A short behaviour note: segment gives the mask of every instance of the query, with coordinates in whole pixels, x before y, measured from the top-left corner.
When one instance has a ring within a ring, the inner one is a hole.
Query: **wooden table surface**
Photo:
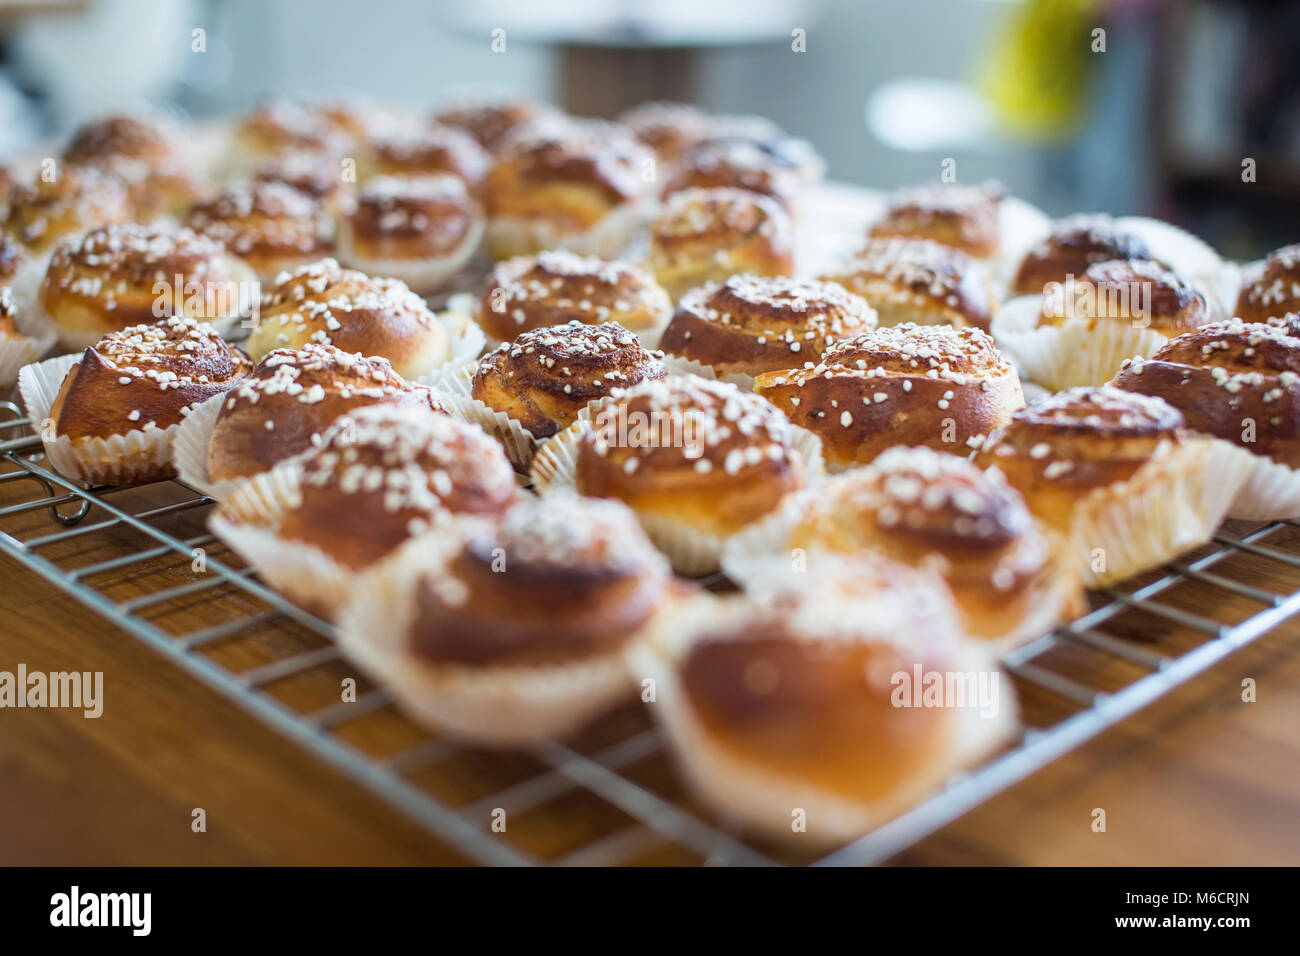
[[[459,856],[369,794],[6,556],[0,559],[0,669],[103,671],[105,704],[102,718],[86,719],[77,710],[0,710],[0,864],[421,864],[462,862]],[[1298,864],[1300,852],[1300,626],[1292,621],[1116,729],[1030,778],[904,854],[900,862],[936,864]],[[544,860],[559,858],[630,823],[621,813],[580,788],[510,817],[509,841]],[[426,771],[424,783],[447,802],[462,807],[539,772],[528,755],[465,752]],[[189,562],[173,555],[98,577],[95,585],[117,601],[194,578]],[[404,749],[415,739],[405,719],[386,709],[347,726],[350,739],[379,754]],[[292,651],[294,626],[279,633],[242,636],[210,652],[236,671]],[[141,544],[128,533],[111,530],[41,551],[69,566],[99,561]],[[248,614],[238,595],[191,602],[156,619],[179,631],[212,623],[222,605]],[[350,669],[341,661],[280,696],[309,710],[328,701]],[[1209,587],[1180,585],[1179,603],[1225,621],[1240,619],[1244,609]],[[1144,615],[1116,627],[1165,652],[1187,647],[1187,634]],[[645,716],[632,706],[602,722],[577,749],[593,748],[643,727]],[[1221,565],[1224,573],[1276,589],[1300,587],[1300,572],[1267,573],[1234,556]],[[685,801],[661,755],[630,772],[639,783]],[[44,511],[5,518],[0,529],[21,538],[57,529]],[[1139,676],[1079,659],[1066,667],[1106,686]],[[647,863],[695,863],[699,858],[681,848],[648,845],[632,859]],[[130,511],[159,500],[167,485],[118,493],[113,500]],[[1024,712],[1037,724],[1061,714],[1060,703],[1027,694]],[[24,480],[0,486],[0,506],[40,493]],[[179,534],[201,533],[200,513],[177,515]],[[1243,703],[1240,685],[1247,676],[1257,682],[1257,702]],[[206,812],[207,832],[192,832],[191,812],[199,806]],[[1107,811],[1106,833],[1092,830],[1094,808]],[[1275,536],[1300,549],[1300,529]]]

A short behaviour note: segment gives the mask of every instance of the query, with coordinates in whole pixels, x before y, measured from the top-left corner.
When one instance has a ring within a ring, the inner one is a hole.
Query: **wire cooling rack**
[[[1004,656],[1021,698],[1025,728],[1015,745],[969,773],[954,776],[939,793],[874,832],[821,857],[791,855],[789,849],[746,840],[691,803],[666,763],[664,740],[639,705],[616,712],[577,739],[544,744],[520,755],[480,751],[424,732],[399,714],[386,693],[354,674],[331,641],[332,628],[265,587],[205,529],[204,518],[214,502],[175,481],[124,489],[85,489],[44,467],[41,446],[16,404],[0,401],[0,550],[409,816],[469,861],[505,865],[657,863],[864,865],[882,862],[1185,682],[1300,611],[1300,524],[1277,522],[1219,534],[1207,547],[1134,583],[1093,596],[1093,609],[1064,627]],[[356,700],[343,703],[339,682],[350,675],[358,681]],[[515,822],[498,834],[491,825],[501,809]],[[529,830],[527,816],[546,807],[545,821]],[[1237,574],[1279,585],[1267,588],[1238,579]]]

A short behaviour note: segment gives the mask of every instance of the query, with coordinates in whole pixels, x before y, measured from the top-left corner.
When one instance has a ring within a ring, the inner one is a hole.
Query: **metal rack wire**
[[[400,718],[384,690],[367,685],[352,702],[340,702],[336,682],[318,680],[314,696],[280,692],[286,683],[324,671],[350,673],[332,641],[332,628],[264,586],[202,524],[213,501],[174,481],[148,486],[145,502],[132,489],[86,489],[42,466],[41,445],[17,405],[0,401],[0,550],[410,817],[470,861],[491,864],[605,864],[656,861],[759,865],[799,862],[826,866],[881,863],[1205,670],[1300,612],[1300,589],[1272,590],[1236,580],[1227,566],[1242,560],[1270,565],[1300,582],[1300,524],[1277,521],[1237,533],[1222,532],[1205,548],[1134,585],[1107,590],[1085,616],[1006,655],[1003,663],[1021,691],[1051,698],[1050,716],[1029,722],[1017,744],[978,769],[955,777],[930,799],[864,837],[818,859],[791,858],[784,850],[742,839],[699,810],[652,769],[664,763],[663,738],[638,707],[618,713],[582,739],[541,745],[522,757],[491,756],[512,770],[503,782],[489,774],[469,800],[442,795],[429,783],[470,749],[429,734]],[[601,833],[584,828],[577,846],[558,848],[521,845],[490,830],[491,811],[498,807],[522,814],[577,792],[617,811]],[[1166,598],[1188,583],[1260,606],[1239,620],[1221,623]],[[348,729],[381,712],[402,723],[401,745],[383,750],[359,741]],[[1149,636],[1162,629],[1193,645],[1165,652]],[[207,623],[206,601],[226,608],[227,618]],[[1128,679],[1117,680],[1105,667],[1126,668]],[[1079,653],[1094,655],[1093,667],[1080,666]],[[178,609],[182,624],[168,623],[168,614]]]

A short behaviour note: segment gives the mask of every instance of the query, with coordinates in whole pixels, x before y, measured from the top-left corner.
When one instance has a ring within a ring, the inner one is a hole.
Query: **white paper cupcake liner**
[[[860,801],[753,762],[718,743],[696,715],[678,677],[678,664],[696,633],[727,633],[731,605],[706,593],[671,608],[659,617],[646,640],[629,649],[629,666],[633,681],[653,680],[657,699],[647,707],[667,734],[672,758],[687,783],[728,825],[796,844],[824,847],[845,843],[878,827],[936,791],[954,773],[997,750],[1012,734],[1018,722],[1014,702],[999,707],[996,716],[985,718],[975,714],[960,714],[949,745],[923,771],[889,793]],[[958,659],[963,669],[977,670],[991,666],[986,655],[971,645]],[[792,810],[803,809],[807,832],[792,831]]]
[[[730,537],[710,534],[669,516],[651,512],[636,511],[639,522],[652,542],[667,556],[674,570],[683,575],[698,576],[718,571],[724,546]],[[535,490],[543,495],[560,488],[573,488],[579,442],[590,429],[593,415],[601,402],[595,402],[583,411],[573,425],[542,443],[533,459],[530,475]],[[820,437],[798,426],[792,426],[796,435],[796,444],[805,464],[805,482],[812,485],[825,473]]]
[[[414,582],[424,568],[417,558],[421,549],[438,546],[431,535],[411,542],[363,577],[349,606],[340,614],[338,641],[342,653],[395,696],[398,705],[416,720],[439,731],[481,746],[518,747],[574,733],[616,704],[631,698],[635,690],[627,669],[624,646],[589,658],[548,665],[442,664],[424,660],[402,645],[416,614],[413,598]]]
[[[631,203],[610,212],[590,228],[577,232],[559,229],[547,220],[504,216],[489,219],[485,232],[485,243],[490,254],[498,260],[545,250],[564,249],[578,254],[598,256],[604,258],[616,258],[632,243],[646,216],[646,209],[643,203]]]
[[[1235,304],[1236,281],[1231,270],[1225,270],[1226,263],[1212,247],[1197,237],[1169,223],[1141,216],[1125,216],[1114,220],[1117,228],[1134,234],[1144,240],[1154,258],[1168,266],[1176,275],[1205,292],[1210,299],[1211,308],[1217,318],[1229,317]]]
[[[1005,297],[1008,282],[1000,282],[995,278],[1012,274],[1026,254],[1036,245],[1050,235],[1052,224],[1051,217],[1037,207],[1017,197],[1007,196],[999,204],[999,246],[997,254],[986,266],[990,281],[999,298]]]
[[[15,307],[14,322],[17,335],[0,334],[0,388],[15,385],[21,367],[36,362],[53,348],[58,338],[57,331],[40,310],[37,295],[41,274],[36,263],[30,262],[20,270],[9,285],[13,303]]]
[[[1026,379],[1053,390],[1085,385],[1103,385],[1111,379],[1126,359],[1136,356],[1149,358],[1170,339],[1166,336],[1149,328],[1136,327],[1129,321],[1098,320],[1090,326],[1084,319],[1067,319],[1064,325],[1037,327],[1042,301],[1041,296],[1022,296],[1008,302],[994,315],[990,329],[999,346],[1017,366]]]
[[[1300,471],[1273,461],[1265,456],[1246,453],[1250,455],[1251,466],[1226,517],[1245,520],[1280,520],[1300,517]]]
[[[414,381],[421,384],[430,384],[432,379],[443,376],[454,375],[459,369],[476,363],[483,352],[486,342],[486,335],[470,315],[454,309],[447,309],[437,314],[437,321],[446,329],[451,347],[451,356],[448,361],[422,376],[416,377]]]
[[[820,490],[815,488],[788,495],[776,511],[726,541],[720,561],[723,572],[735,583],[747,591],[763,592],[768,581],[798,581],[800,577],[819,574],[814,564],[833,567],[842,554],[827,548],[801,558],[802,571],[795,571],[793,548],[789,537],[805,517]],[[1041,529],[1049,541],[1050,555],[1025,597],[1023,612],[1014,626],[1002,633],[976,633],[968,627],[968,632],[982,644],[996,650],[1006,650],[1029,641],[1052,629],[1073,611],[1082,597],[1074,556],[1061,536],[1047,529]],[[966,617],[959,595],[954,591],[958,610]]]
[[[209,470],[209,453],[211,438],[223,405],[231,397],[227,392],[211,397],[193,409],[179,425],[172,443],[172,462],[180,481],[194,489],[218,501],[225,501],[231,489],[244,479],[228,479],[220,481],[212,479]]]
[[[104,438],[82,438],[74,440],[65,435],[56,435],[48,419],[63,382],[72,367],[83,359],[82,353],[57,357],[21,367],[18,379],[19,391],[33,428],[42,439],[48,461],[60,474],[94,485],[121,485],[160,480],[172,476],[171,443],[180,425],[164,428],[134,429]]]
[[[1072,535],[1083,580],[1088,588],[1104,587],[1163,564],[1209,540],[1224,519],[1253,467],[1250,454],[1222,440],[1200,438],[1187,441],[1167,454],[1142,466],[1129,480],[1093,490],[1077,503],[1072,518]]]
[[[453,416],[469,423],[477,425],[501,444],[508,458],[517,469],[527,469],[540,442],[516,420],[472,397],[472,383],[478,367],[477,361],[472,364],[460,366],[451,374],[438,376],[431,386],[438,393],[438,397]]]

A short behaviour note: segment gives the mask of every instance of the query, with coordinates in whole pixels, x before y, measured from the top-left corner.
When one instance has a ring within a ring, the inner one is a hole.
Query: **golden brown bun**
[[[671,314],[672,305],[667,295],[647,271],[629,262],[585,257],[562,251],[551,251],[532,256],[519,257],[497,264],[488,278],[477,316],[478,325],[492,338],[508,342],[524,331],[576,321],[588,324],[614,322],[638,334],[662,327]]]
[[[524,99],[515,99],[496,102],[468,103],[451,107],[436,114],[433,119],[435,123],[462,129],[470,134],[487,151],[494,154],[501,150],[515,133],[531,124],[556,117],[555,108]]]
[[[689,148],[672,167],[670,176],[660,195],[664,198],[688,188],[712,188],[725,187],[741,189],[768,197],[788,210],[792,209],[803,184],[798,169],[779,161],[763,146],[750,140],[729,138],[701,142]]]
[[[1112,260],[1149,260],[1153,258],[1146,242],[1136,234],[1124,231],[1109,216],[1084,214],[1069,217],[1054,224],[1051,234],[1027,253],[1020,264],[1011,289],[1013,295],[1038,295],[1050,283],[1064,283],[1070,275],[1079,280],[1091,265]]]
[[[14,279],[30,262],[30,258],[24,249],[8,232],[0,230],[0,286],[8,286]]]
[[[1163,400],[1107,386],[1071,388],[1040,399],[1014,415],[1011,422],[984,441],[974,460],[981,467],[997,467],[1025,498],[1032,512],[1059,529],[1069,529],[1074,504],[1091,490],[1130,479],[1138,469],[1173,444],[1182,442],[1183,414]]]
[[[178,212],[194,201],[200,193],[200,185],[190,165],[183,130],[167,117],[154,114],[136,113],[109,115],[80,127],[64,150],[63,158],[70,165],[96,167],[120,177],[127,186],[135,217],[142,221],[160,214]]]
[[[545,327],[525,332],[486,355],[479,364],[472,383],[472,396],[515,420],[536,438],[547,438],[571,424],[588,403],[608,395],[612,389],[628,387],[647,379],[659,379],[666,375],[661,353],[647,351],[635,335],[615,323],[588,326],[577,321],[563,325]]]
[[[1039,530],[1021,496],[996,469],[984,471],[966,459],[924,448],[891,448],[866,468],[854,469],[826,481],[811,500],[810,509],[788,538],[790,547],[831,550],[837,562],[842,554],[869,551],[918,568],[936,567],[950,587],[971,634],[995,639],[1013,633],[1033,610],[1034,599],[1057,572],[1049,541]],[[811,563],[808,571],[825,570]]]
[[[0,285],[0,337],[12,337],[21,335],[18,329],[15,320],[18,308],[13,296],[11,287],[7,285]]]
[[[251,169],[249,176],[252,181],[260,183],[281,183],[307,195],[330,210],[336,210],[352,192],[352,185],[344,179],[343,167],[338,159],[319,152],[291,150],[270,155],[262,159]]]
[[[1048,289],[1044,294],[1038,326],[1061,326],[1074,317],[1088,321],[1090,327],[1103,320],[1132,323],[1135,327],[1152,329],[1171,337],[1209,323],[1213,318],[1207,297],[1157,262],[1148,261],[1111,261],[1091,265],[1076,282]]]
[[[415,583],[416,612],[409,628],[408,643],[414,655],[436,663],[530,666],[564,663],[617,650],[644,626],[664,598],[671,577],[666,563],[646,538],[633,514],[619,503],[556,493],[543,499],[522,498],[498,521],[460,522],[465,532],[458,544],[448,549],[436,571],[426,571]]]
[[[277,349],[266,355],[248,377],[231,390],[216,420],[209,445],[208,466],[211,479],[219,482],[259,473],[318,444],[321,435],[338,417],[366,406],[384,404],[446,411],[429,388],[409,383],[394,371],[387,359],[343,351],[330,345],[308,343],[301,349]]]
[[[653,101],[643,103],[624,112],[618,118],[618,122],[630,129],[637,138],[653,150],[661,162],[671,162],[681,156],[687,149],[706,138],[710,134],[711,123],[709,115],[698,107],[682,103]]]
[[[1292,468],[1300,467],[1300,339],[1277,327],[1234,320],[1207,325],[1171,339],[1149,359],[1128,359],[1110,384],[1123,389],[1163,399],[1183,414],[1189,428],[1226,440]]]
[[[401,132],[371,142],[365,164],[365,175],[423,175],[447,173],[457,176],[474,192],[479,189],[491,166],[491,156],[470,133],[461,128],[434,124],[425,127]]]
[[[447,361],[452,356],[448,334],[424,302],[404,284],[396,280],[372,278],[354,270],[342,269],[334,259],[323,259],[277,277],[277,281],[263,292],[260,322],[246,343],[250,356],[256,361],[275,348],[300,348],[310,342],[332,344],[345,351],[387,358],[402,377],[415,379]]]
[[[615,394],[592,413],[593,427],[579,442],[574,478],[579,494],[621,499],[639,513],[665,516],[712,535],[727,536],[771,511],[785,494],[804,486],[809,468],[797,446],[796,432],[780,412],[758,396],[722,382],[689,377],[671,377],[642,383]]]
[[[54,181],[47,181],[39,175],[29,182],[14,188],[9,194],[3,227],[31,252],[46,253],[60,238],[112,223],[125,222],[131,218],[132,211],[126,187],[118,177],[91,167],[64,166],[58,167]]]
[[[970,327],[904,325],[874,330],[830,345],[817,365],[759,375],[753,389],[784,412],[791,421],[819,435],[827,461],[838,466],[867,463],[893,446],[923,446],[965,455],[969,441],[1007,423],[1025,403],[1017,372],[986,333]]]
[[[862,298],[833,283],[777,277],[738,275],[694,290],[683,297],[659,344],[665,352],[697,361],[713,368],[720,375],[736,373],[748,375],[795,367],[816,359],[831,343],[875,328],[876,313]]]
[[[370,140],[388,135],[396,130],[408,127],[416,122],[414,117],[370,103],[362,99],[346,97],[312,104],[308,106],[327,126],[346,139],[352,148],[362,147]]]
[[[94,337],[175,314],[203,320],[217,320],[238,315],[249,299],[253,277],[246,265],[230,256],[218,241],[185,229],[127,223],[110,225],[62,240],[53,251],[39,294],[41,306],[58,328],[61,340],[72,348]]]
[[[448,173],[424,176],[383,176],[372,178],[363,183],[344,220],[348,247],[351,254],[364,260],[423,260],[450,256],[474,238],[482,220],[482,213],[461,179]]]
[[[898,191],[891,198],[885,215],[870,228],[871,238],[894,237],[929,239],[960,250],[976,258],[985,259],[995,255],[1000,247],[999,222],[1000,191],[992,184],[974,185],[950,183],[910,187]]]
[[[762,276],[791,276],[794,271],[794,225],[785,209],[768,197],[735,188],[685,189],[668,197],[650,224],[650,264],[660,282],[675,301],[691,289],[741,272]]]
[[[285,512],[278,530],[281,537],[313,545],[344,566],[359,569],[374,563],[413,535],[424,532],[444,512],[489,516],[502,514],[516,499],[517,489],[514,472],[499,445],[478,428],[426,409],[380,405],[356,409],[337,421],[324,433],[320,445],[294,461],[301,471],[301,503]]]
[[[110,333],[94,346],[87,348],[81,361],[71,367],[49,412],[57,434],[75,439],[108,437],[139,429],[166,428],[180,423],[195,406],[235,385],[249,370],[249,361],[235,348],[227,345],[210,326],[188,318],[173,317],[152,324],[135,326]]]
[[[992,312],[996,304],[987,278],[969,256],[957,249],[930,239],[869,239],[864,248],[838,271],[821,277],[825,280],[838,283],[867,300],[878,311],[880,325],[915,324],[972,326],[988,331]]]
[[[624,130],[606,122],[572,122],[534,126],[513,134],[484,182],[484,198],[490,220],[536,230],[545,227],[559,241],[568,236],[587,234],[614,212],[634,209],[648,194],[652,186],[653,153]],[[539,250],[537,237],[502,236],[490,250],[495,257]]]
[[[1243,285],[1237,299],[1235,314],[1246,322],[1264,322],[1283,317],[1290,313],[1300,312],[1300,243],[1275,250],[1267,258],[1261,273]]]
[[[274,279],[280,272],[318,259],[333,250],[333,223],[322,203],[282,182],[243,182],[228,186],[219,196],[192,206],[184,220],[189,227],[224,244],[229,251],[245,260],[264,282]]]
[[[342,155],[348,149],[349,137],[318,109],[286,100],[275,100],[261,105],[241,120],[234,132],[234,147],[247,162],[289,151],[305,151],[321,153],[336,157]]]

